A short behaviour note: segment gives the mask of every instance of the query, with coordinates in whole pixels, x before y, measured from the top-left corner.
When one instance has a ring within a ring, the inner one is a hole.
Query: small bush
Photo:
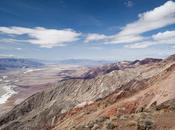
[[[102,122],[103,122],[108,119],[109,119],[109,117],[103,116],[102,116],[96,119],[96,121],[97,123]]]
[[[137,126],[137,122],[135,121],[130,121],[129,123],[128,121],[127,127],[130,127]]]
[[[96,130],[100,128],[98,124],[94,124],[93,128],[90,130]]]
[[[128,119],[128,115],[122,115],[118,118],[121,120],[127,120]]]
[[[106,124],[106,128],[109,130],[112,130],[117,127],[117,125],[116,127],[113,123],[109,122]]]
[[[137,125],[138,130],[151,130],[155,129],[155,125],[154,121],[148,118],[142,120],[141,121],[140,119]]]

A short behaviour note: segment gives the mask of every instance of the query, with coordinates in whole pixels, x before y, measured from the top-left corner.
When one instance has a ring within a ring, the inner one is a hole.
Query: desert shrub
[[[106,129],[108,130],[112,130],[116,128],[117,126],[112,123],[113,122],[109,122],[107,123],[106,124]]]
[[[97,124],[94,124],[94,125],[91,130],[97,130],[101,127]]]
[[[127,125],[127,127],[130,127],[137,126],[137,122],[135,121],[129,121]]]
[[[154,120],[148,117],[144,117],[144,118],[139,119],[137,125],[137,129],[140,130],[154,130],[155,128],[155,122],[153,121]]]
[[[110,118],[106,116],[100,116],[102,117],[98,117],[96,120],[97,123],[103,122],[108,119]]]
[[[93,128],[94,124],[94,123],[95,122],[91,121],[87,124],[88,128]]]
[[[128,119],[128,115],[120,115],[119,119],[122,120],[127,120]]]

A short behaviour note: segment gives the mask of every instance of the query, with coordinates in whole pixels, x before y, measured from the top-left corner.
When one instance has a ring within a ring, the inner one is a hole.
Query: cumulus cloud
[[[150,41],[151,37],[145,37],[144,38],[143,33],[162,28],[175,23],[175,2],[171,1],[167,1],[166,3],[150,11],[145,12],[138,15],[138,20],[128,24],[122,28],[120,32],[116,34],[107,36],[108,35],[100,34],[96,34],[95,36],[90,34],[86,37],[86,42],[99,41],[99,40],[104,42],[105,43],[111,44],[129,43],[133,43],[133,45],[129,45],[127,46],[140,48],[147,47],[153,44],[153,42],[151,39],[151,44],[145,45],[147,43]],[[144,45],[140,45],[142,42]]]
[[[160,32],[152,36],[153,40],[159,43],[175,44],[175,31],[166,31],[164,32]]]
[[[108,37],[108,40],[106,40],[106,43],[114,43],[112,44],[126,43],[138,42],[139,41],[144,40],[144,37],[140,35],[136,34],[128,35],[117,34],[119,35],[116,35]]]
[[[137,41],[140,41],[144,39],[144,37],[140,35],[134,35],[136,34],[132,35],[120,35],[120,34],[108,36],[103,34],[88,34],[86,38],[85,39],[85,43],[91,42],[94,41],[101,41],[105,43],[105,44],[112,43],[110,44],[125,43],[129,43]]]
[[[125,26],[120,33],[120,35],[126,35],[141,34],[145,32],[146,32],[161,28],[171,24],[175,23],[175,2],[171,1],[169,1],[165,3],[165,4],[150,11],[148,11],[138,15],[139,19],[136,21]]]
[[[150,38],[144,41],[128,45],[125,45],[125,47],[130,48],[146,48],[150,46],[155,45],[164,44],[171,45],[175,46],[175,30],[171,31],[160,32],[151,36]]]
[[[154,44],[153,42],[149,41],[144,41],[142,42],[135,43],[133,44],[125,45],[126,48],[139,49],[147,48],[148,47]]]
[[[128,44],[124,46],[125,48],[138,49],[142,49],[147,48],[154,45],[158,45],[163,44],[158,42],[151,40],[147,40],[149,41],[143,41],[131,44]],[[166,43],[162,43],[164,44]]]
[[[107,38],[108,37],[102,34],[98,34],[94,33],[95,34],[88,34],[85,40],[85,43],[87,43],[91,41],[99,40],[103,40]]]
[[[23,42],[28,42],[28,43],[40,45],[42,47],[46,47],[51,48],[51,47],[63,45],[63,44],[71,42],[78,40],[81,33],[79,33],[71,29],[65,29],[61,30],[55,29],[49,29],[41,27],[30,28],[20,27],[0,27],[0,33],[7,34],[12,37],[13,37],[10,41],[15,41],[15,40]],[[25,35],[28,37],[24,40],[21,40],[15,39],[14,36],[22,36],[20,35]]]

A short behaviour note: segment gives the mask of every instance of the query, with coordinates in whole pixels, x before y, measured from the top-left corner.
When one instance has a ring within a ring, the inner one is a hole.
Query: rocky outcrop
[[[175,61],[175,54],[173,55],[172,55],[165,59],[165,61]]]
[[[162,61],[162,59],[148,58],[146,58],[142,60],[136,60],[130,63],[130,65],[142,65],[147,64],[154,63]]]

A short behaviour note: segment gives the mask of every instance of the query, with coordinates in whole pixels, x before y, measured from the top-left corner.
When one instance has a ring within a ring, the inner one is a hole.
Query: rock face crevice
[[[98,75],[92,78],[78,79],[71,79],[58,82],[52,85],[49,89],[42,92],[39,92],[33,95],[12,109],[11,111],[0,117],[0,130],[47,130],[52,129],[55,125],[56,121],[58,121],[62,115],[70,110],[80,104],[91,102],[92,103],[98,100],[108,96],[115,92],[120,92],[123,90],[129,96],[131,91],[138,91],[144,89],[144,86],[146,86],[147,80],[158,75],[162,73],[174,63],[174,61],[166,61],[156,60],[155,62],[151,58],[151,62],[148,62],[149,58],[142,64],[137,65],[133,64],[127,64],[127,67],[120,69],[115,69],[106,73]],[[112,102],[115,103],[115,101]]]

